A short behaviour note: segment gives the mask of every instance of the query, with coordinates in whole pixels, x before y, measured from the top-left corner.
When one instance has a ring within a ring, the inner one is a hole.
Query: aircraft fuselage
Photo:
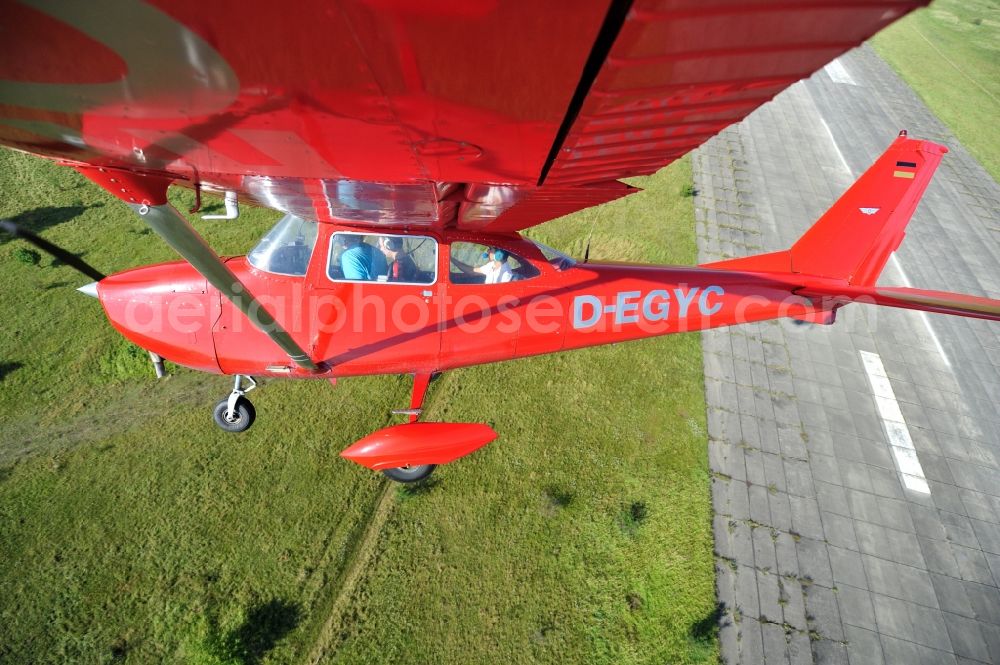
[[[423,252],[432,257],[421,283],[337,279],[332,274],[338,236],[360,233],[355,229],[319,223],[315,244],[302,275],[279,274],[258,268],[246,256],[226,259],[227,267],[322,368],[312,374],[289,363],[287,355],[188,264],[181,261],[132,269],[106,278],[98,286],[99,297],[113,325],[131,341],[178,364],[213,373],[328,378],[352,375],[435,372],[459,367],[785,316],[820,321],[829,311],[829,303],[816,303],[794,294],[799,285],[782,276],[697,268],[597,262],[573,264],[546,259],[538,245],[516,234],[488,238],[468,233],[421,231],[413,236],[425,243]],[[520,266],[509,281],[487,284],[480,275],[457,272],[452,255],[481,243],[507,251]],[[401,231],[385,230],[386,235],[407,235]],[[437,244],[432,256],[425,244]],[[382,233],[365,230],[368,238]]]

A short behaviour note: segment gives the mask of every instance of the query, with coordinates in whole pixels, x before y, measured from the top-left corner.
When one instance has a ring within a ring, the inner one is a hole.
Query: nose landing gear
[[[256,414],[253,404],[245,397],[246,393],[256,388],[257,384],[251,376],[236,375],[233,389],[229,396],[216,405],[213,412],[213,417],[216,425],[226,432],[235,433],[246,431],[254,422]],[[248,384],[246,388],[241,387],[245,378]]]

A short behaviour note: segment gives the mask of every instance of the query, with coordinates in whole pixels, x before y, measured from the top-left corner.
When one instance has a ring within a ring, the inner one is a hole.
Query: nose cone
[[[98,282],[95,281],[80,287],[76,290],[93,298],[98,298]]]
[[[203,371],[220,372],[212,339],[212,324],[219,311],[217,293],[213,304],[205,279],[186,262],[179,261],[133,269],[112,275],[91,286],[100,300],[111,323],[121,334],[134,343],[175,363]]]

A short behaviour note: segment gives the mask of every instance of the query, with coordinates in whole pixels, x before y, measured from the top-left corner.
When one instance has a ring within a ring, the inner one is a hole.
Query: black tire
[[[436,467],[436,465],[430,464],[425,465],[417,465],[413,466],[384,469],[382,473],[391,480],[402,483],[414,483],[425,479],[430,476]]]
[[[228,398],[221,401],[217,404],[213,412],[213,417],[216,425],[226,432],[235,433],[246,431],[254,423],[256,415],[255,408],[249,400],[241,396],[237,401],[235,407],[235,421],[229,421],[226,417],[226,413],[228,409]]]

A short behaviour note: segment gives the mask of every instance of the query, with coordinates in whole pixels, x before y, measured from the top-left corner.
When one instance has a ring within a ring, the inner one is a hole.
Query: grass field
[[[929,8],[915,12],[877,35],[871,42],[879,54],[907,81],[939,119],[947,125],[967,149],[980,161],[995,180],[1000,181],[1000,135],[996,130],[1000,109],[1000,3],[995,0],[935,0]]]
[[[32,266],[20,242],[0,238],[0,321],[0,662],[152,662],[241,663],[306,661],[448,663],[507,662],[591,663],[714,662],[717,656],[711,522],[699,337],[691,334],[450,372],[431,387],[427,417],[491,421],[502,437],[470,458],[439,470],[428,484],[405,490],[336,456],[347,444],[391,422],[388,411],[408,401],[408,381],[394,376],[345,380],[332,390],[326,382],[271,382],[253,395],[260,419],[245,435],[226,435],[211,425],[210,406],[228,392],[229,379],[178,370],[161,383],[150,379],[151,368],[108,326],[97,303],[73,291],[84,279],[47,258]],[[69,248],[106,272],[174,257],[122,206],[69,170],[3,150],[0,154],[0,213]],[[592,257],[689,264],[695,260],[692,202],[681,191],[692,181],[687,160],[640,182],[648,192],[538,228],[535,237],[580,255],[593,225]],[[270,211],[246,209],[239,222],[195,222],[220,253],[243,253],[277,216]],[[178,207],[190,205],[190,194],[179,192]]]

